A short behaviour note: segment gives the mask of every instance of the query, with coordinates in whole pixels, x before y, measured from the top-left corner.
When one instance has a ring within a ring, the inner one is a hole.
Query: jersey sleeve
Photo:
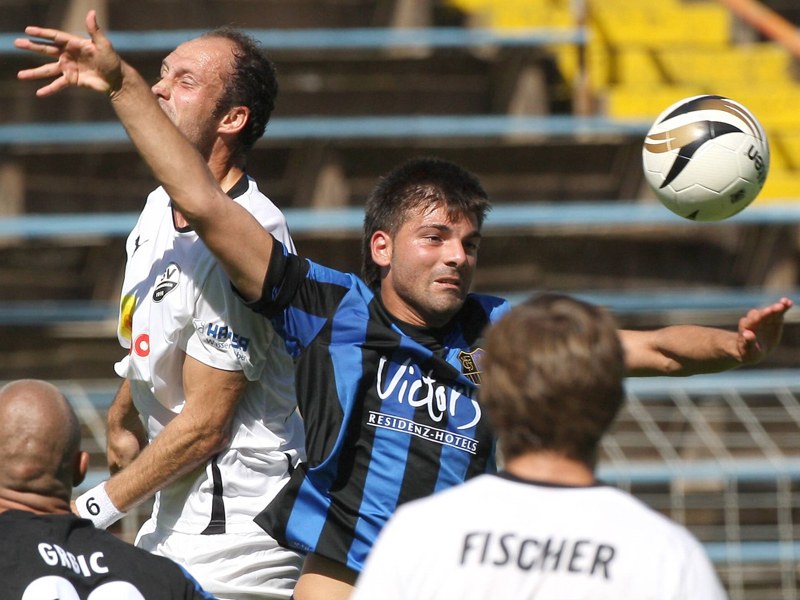
[[[354,275],[323,266],[288,252],[282,244],[275,243],[260,299],[246,304],[250,309],[271,320],[274,328],[283,339],[288,351],[295,357],[309,345],[334,315],[347,313],[356,318],[364,318],[366,305],[372,295],[363,283]]]
[[[205,365],[224,370],[243,371],[248,380],[258,379],[263,369],[269,347],[274,341],[274,331],[264,320],[246,307],[231,289],[229,281],[219,265],[215,263],[197,293],[192,319],[185,333],[185,353]]]

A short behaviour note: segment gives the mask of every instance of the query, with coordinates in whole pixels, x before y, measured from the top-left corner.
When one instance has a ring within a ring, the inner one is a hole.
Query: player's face
[[[211,37],[195,39],[180,45],[163,60],[159,81],[152,88],[162,109],[185,136],[207,157],[217,133],[218,119],[213,116],[216,105],[224,90],[225,81],[232,70],[233,48],[232,42],[224,38]]]
[[[460,310],[471,287],[481,237],[475,216],[461,215],[451,221],[444,206],[436,206],[423,213],[415,212],[410,213],[394,237],[379,231],[373,238],[373,257],[380,266],[389,268],[381,282],[381,295],[385,305],[395,317],[417,326],[436,327],[444,325]],[[385,254],[380,253],[385,244]]]

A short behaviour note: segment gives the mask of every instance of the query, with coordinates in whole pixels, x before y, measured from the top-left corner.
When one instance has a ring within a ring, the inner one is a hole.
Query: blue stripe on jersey
[[[305,478],[302,482],[289,518],[286,524],[285,530],[287,539],[292,541],[291,548],[307,552],[313,551],[314,547],[303,544],[300,540],[318,540],[325,525],[330,503],[325,493],[318,490],[311,482],[310,478]]]
[[[311,263],[310,274],[319,283],[330,283],[347,289],[333,317],[326,315],[331,321],[330,342],[328,346],[328,356],[333,367],[333,375],[344,373],[348,377],[334,377],[339,403],[344,414],[343,421],[348,423],[354,407],[352,400],[359,397],[357,390],[362,369],[362,355],[357,350],[365,336],[369,315],[368,306],[372,296],[365,286],[353,286],[352,277]],[[330,500],[326,492],[333,486],[337,473],[336,467],[342,447],[341,443],[346,434],[346,427],[342,427],[337,433],[335,451],[314,467],[302,483],[291,515],[286,525],[286,537],[291,540],[319,539],[327,521]],[[295,332],[298,338],[302,338],[305,346],[309,345],[327,322],[317,323],[317,319],[324,319],[290,307],[285,326]],[[313,322],[313,335],[305,328]],[[313,548],[300,548],[307,551]]]
[[[368,304],[372,297],[364,298],[363,288],[354,287],[350,289],[341,301],[339,310],[333,315],[332,320],[329,354],[334,367],[334,374],[349,374],[345,377],[336,377],[335,383],[340,404],[345,414],[344,419],[348,422],[354,407],[352,400],[358,398],[358,389],[361,382],[363,354],[358,351],[366,337],[366,333],[369,316]],[[344,429],[338,433],[340,439],[345,435]]]
[[[397,465],[405,462],[411,441],[411,436],[403,434],[380,427],[375,433],[370,465],[366,479],[353,541],[347,558],[349,568],[360,571],[364,565],[355,557],[362,557],[367,555],[378,534],[386,522],[386,506],[397,506],[403,479],[397,472]],[[387,448],[394,452],[386,452]]]
[[[315,287],[309,288],[301,287],[296,290],[298,297],[286,308],[286,312],[273,317],[272,321],[275,328],[284,339],[287,349],[292,356],[296,358],[304,349],[310,345],[331,317],[327,309],[331,308],[325,302],[325,298],[317,298],[312,295],[319,289]],[[354,293],[353,287],[354,276],[323,267],[307,260],[308,273],[304,277],[320,285],[330,284],[339,287],[343,290],[349,290],[348,296]],[[351,302],[349,307],[344,307],[346,315],[353,316],[353,309],[361,303],[365,303],[369,300],[362,299]],[[297,259],[290,256],[289,260]]]
[[[414,416],[416,409],[409,401],[398,402],[394,390],[399,382],[399,377],[405,370],[402,366],[395,372],[388,372],[391,363],[387,361],[379,372],[378,391],[385,394],[379,414],[366,415],[368,420],[374,419],[375,429],[370,461],[363,492],[355,534],[348,558],[348,566],[359,571],[364,565],[354,561],[354,557],[367,555],[377,535],[386,522],[386,506],[397,506],[404,478],[398,471],[398,465],[402,466],[406,463],[412,439],[410,433],[381,425],[381,419],[385,419],[397,427],[401,423],[410,428],[415,427]],[[409,364],[404,372],[412,372],[415,367]],[[407,381],[399,385],[407,385]],[[406,387],[405,392],[411,391]]]
[[[290,308],[286,310],[290,313],[289,317],[285,323],[281,318],[273,319],[273,324],[276,330],[283,331],[284,344],[288,352],[292,357],[297,358],[318,332],[324,327],[327,322],[327,318],[314,315],[304,311],[293,308]]]

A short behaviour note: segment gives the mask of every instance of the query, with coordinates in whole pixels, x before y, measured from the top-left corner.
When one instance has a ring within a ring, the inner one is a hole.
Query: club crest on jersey
[[[477,348],[470,352],[462,351],[459,353],[458,358],[461,364],[462,373],[476,385],[480,385],[481,381],[481,361],[485,351],[481,348]]]
[[[179,265],[171,262],[162,274],[158,277],[152,297],[153,301],[157,303],[162,301],[167,294],[177,287],[180,280],[181,272]]]

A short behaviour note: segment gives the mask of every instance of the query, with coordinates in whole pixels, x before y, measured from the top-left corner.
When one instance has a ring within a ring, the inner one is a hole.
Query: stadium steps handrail
[[[499,203],[494,205],[485,222],[484,231],[490,236],[493,232],[520,229],[530,230],[548,228],[599,228],[626,225],[638,225],[678,227],[696,227],[697,225],[672,213],[656,202],[604,201],[592,201]],[[74,213],[30,214],[0,217],[0,242],[27,239],[47,239],[60,240],[99,237],[126,237],[138,218],[138,213],[127,212],[123,213]],[[326,209],[300,208],[288,208],[283,211],[294,234],[323,234],[329,232],[361,234],[364,213],[362,206]],[[744,225],[783,225],[800,224],[800,201],[788,199],[765,204],[757,204],[724,221],[703,223],[702,227],[722,227]]]
[[[754,564],[777,563],[785,561],[796,561],[800,555],[800,542],[762,541],[764,542],[708,542],[703,544],[708,555],[712,562],[716,564],[725,563],[737,563]]]
[[[484,229],[487,235],[502,231],[569,228],[589,231],[594,228],[630,225],[693,227],[693,223],[680,218],[656,203],[637,203],[617,201],[497,204],[488,216]],[[653,290],[573,291],[574,295],[622,314],[634,314],[676,311],[720,311],[743,310],[771,302],[781,294],[800,299],[800,290],[794,288],[782,290],[755,288],[697,288]],[[33,214],[0,218],[0,242],[11,243],[21,241],[81,241],[89,243],[97,239],[126,237],[136,222],[137,213]],[[64,322],[101,322],[115,319],[117,308],[114,303],[95,301],[43,301],[0,302],[0,324],[28,326]],[[360,235],[363,223],[363,210],[360,206],[335,209],[286,209],[284,213],[295,236],[334,233]],[[800,224],[800,201],[753,206],[724,222],[704,223],[704,227],[741,225]],[[529,291],[508,293],[499,289],[496,293],[516,303],[529,295]]]
[[[274,142],[311,140],[406,139],[439,138],[459,139],[484,137],[518,140],[540,137],[644,136],[652,123],[637,119],[617,119],[600,116],[544,115],[525,116],[493,115],[330,116],[326,117],[276,117],[269,122],[266,136],[257,145],[266,146]],[[8,124],[0,124],[0,147],[12,148],[75,147],[90,150],[92,145],[117,145],[133,147],[122,126],[117,121],[83,122],[71,122],[57,121]]]
[[[649,461],[629,461],[624,463],[600,464],[597,470],[598,477],[603,481],[615,484],[660,484],[677,481],[686,482],[723,482],[732,480],[752,483],[757,482],[774,481],[777,477],[792,480],[800,480],[800,457],[762,458],[738,458],[728,461],[707,460],[693,461],[689,460],[671,463],[653,460]]]
[[[742,288],[718,290],[711,290],[704,288],[672,288],[667,290],[622,290],[613,292],[570,290],[570,294],[585,301],[606,307],[618,315],[639,315],[684,312],[694,314],[702,313],[708,316],[717,313],[743,312],[753,307],[768,304],[783,296],[800,299],[800,288],[769,290],[758,288]],[[28,327],[68,323],[93,323],[116,322],[118,314],[117,303],[92,300],[27,300],[23,301],[0,301],[0,325]],[[497,296],[506,297],[513,305],[533,294],[533,290],[526,292],[506,293],[502,291],[496,292]],[[795,322],[794,312],[787,315],[787,322]]]
[[[543,27],[503,30],[486,28],[438,27],[400,28],[370,27],[364,28],[261,29],[244,29],[243,31],[254,37],[267,50],[276,51],[331,50],[384,50],[400,48],[452,48],[490,46],[495,47],[534,47],[565,44],[570,45],[583,44],[587,41],[588,29],[581,27]],[[123,54],[138,52],[169,52],[182,43],[206,33],[207,29],[119,31],[110,30],[106,32],[117,51]],[[25,34],[20,33],[0,33],[0,55],[21,54],[25,52],[15,48],[13,42]]]
[[[634,394],[643,402],[658,401],[673,389],[679,389],[694,395],[708,395],[719,394],[720,390],[731,389],[741,393],[759,393],[773,391],[778,389],[800,394],[800,367],[796,368],[776,369],[751,368],[726,371],[720,373],[697,375],[689,377],[634,377],[626,379],[625,387],[627,393]],[[52,380],[52,383],[64,391],[66,395],[77,393],[85,394],[97,408],[108,408],[119,386],[119,379],[75,379]],[[9,381],[0,381],[0,387]],[[741,473],[746,474],[750,469]]]

